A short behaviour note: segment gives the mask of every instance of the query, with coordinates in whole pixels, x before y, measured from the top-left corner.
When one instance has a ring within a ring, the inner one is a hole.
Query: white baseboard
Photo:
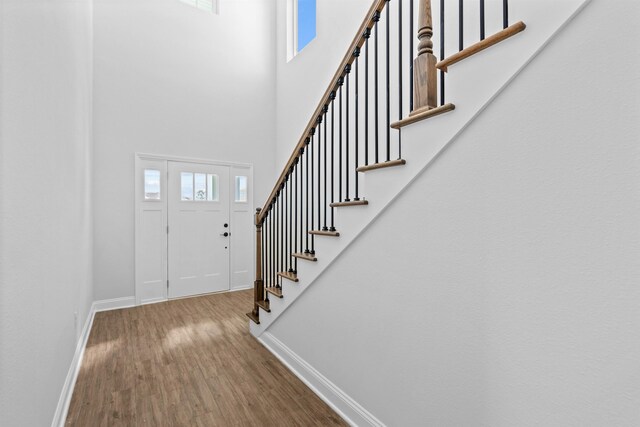
[[[272,353],[293,373],[299,378],[317,395],[344,419],[348,423],[353,426],[365,426],[384,427],[385,425],[348,395],[299,356],[269,332],[265,332],[257,339]]]
[[[64,427],[75,385],[78,375],[92,326],[95,315],[95,301],[91,307],[90,311],[83,327],[81,335],[77,343],[75,352],[66,378],[63,387],[52,423],[52,427]]]
[[[135,306],[135,296],[126,297],[104,300],[94,301],[92,305],[92,309],[96,312],[106,311],[124,308],[127,308]]]
[[[52,427],[64,427],[75,385],[77,379],[87,343],[96,313],[98,312],[130,307],[135,306],[135,297],[126,297],[107,300],[94,301],[91,306],[90,310],[82,330],[81,335],[77,343],[75,352],[66,378],[63,387],[52,423]]]

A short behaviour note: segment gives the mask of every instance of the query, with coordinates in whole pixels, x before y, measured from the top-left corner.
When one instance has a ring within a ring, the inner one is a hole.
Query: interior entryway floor
[[[340,426],[347,425],[333,411],[249,334],[245,312],[251,307],[253,290],[204,296],[100,313],[96,314],[73,395],[66,424],[70,426],[312,426]]]

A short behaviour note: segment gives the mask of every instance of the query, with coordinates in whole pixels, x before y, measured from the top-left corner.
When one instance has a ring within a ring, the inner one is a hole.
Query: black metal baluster
[[[484,0],[480,0],[480,40],[484,40],[485,38],[485,2]]]
[[[463,51],[464,47],[463,31],[464,25],[463,12],[463,8],[464,0],[459,0],[459,51]]]
[[[503,0],[503,28],[505,29],[509,26],[508,11],[508,0]]]
[[[356,47],[353,54],[355,58],[355,157],[354,180],[355,192],[354,201],[359,201],[359,173],[356,171],[359,166],[359,123],[359,62],[360,48]]]
[[[368,153],[369,141],[369,110],[368,106],[369,102],[369,50],[368,46],[370,35],[370,28],[367,28],[364,33],[365,43],[365,134],[364,149],[365,165],[369,165],[369,157]]]
[[[315,128],[312,128],[310,132],[310,144],[309,148],[310,162],[310,192],[308,196],[310,199],[311,230],[315,230],[314,211],[314,149],[313,140],[315,133]],[[311,248],[310,253],[315,255],[315,235],[311,234]]]
[[[379,155],[378,151],[379,145],[379,105],[378,88],[379,84],[378,73],[378,23],[380,19],[380,13],[376,12],[373,17],[374,23],[374,98],[375,140],[374,148],[375,152],[374,159],[377,164],[379,161]]]
[[[322,153],[321,149],[322,135],[322,124],[323,118],[321,114],[317,119],[318,127],[317,155],[318,160],[317,161],[318,174],[317,187],[317,195],[318,225],[317,230],[321,230],[321,214],[322,210],[321,195],[321,163]]]
[[[295,177],[294,184],[294,212],[293,216],[294,224],[294,229],[293,233],[294,239],[294,253],[298,253],[298,209],[299,197],[298,193],[299,183],[299,157],[295,158],[294,173]],[[297,257],[294,257],[294,273],[297,274]]]
[[[409,112],[413,111],[414,102],[413,98],[414,84],[413,68],[414,48],[414,0],[410,0],[409,7],[409,53],[408,57],[409,63],[409,105],[410,103]]]
[[[271,237],[271,250],[270,273],[270,279],[271,287],[273,287],[276,282],[275,277],[276,254],[275,239],[276,235],[275,224],[275,205],[272,201],[271,208],[271,225],[270,229]]]
[[[386,83],[386,162],[390,161],[390,140],[391,136],[390,119],[390,5],[389,7],[390,0],[387,0],[386,13],[386,29],[385,33],[386,39],[386,73],[385,77]]]
[[[402,113],[403,103],[403,87],[402,83],[403,79],[402,54],[402,43],[403,39],[402,34],[402,0],[398,0],[398,42],[399,51],[398,71],[399,101],[399,105],[398,116],[401,121],[403,117]],[[402,145],[401,132],[401,128],[398,131],[398,159],[402,158],[401,157]]]
[[[328,230],[327,223],[327,212],[328,200],[327,177],[327,160],[328,143],[327,126],[327,119],[328,105],[323,106],[324,124],[324,185],[324,203],[323,207],[324,211],[324,220],[322,230],[327,231]]]
[[[279,199],[280,191],[276,195],[276,231],[276,240],[277,260],[274,273],[275,273],[276,285],[277,288],[280,288],[280,280],[277,274],[278,271],[281,271],[281,235],[281,200]]]
[[[288,265],[287,260],[288,258],[287,253],[287,215],[288,211],[287,204],[287,177],[285,177],[282,188],[282,230],[283,248],[282,252],[283,260],[280,272],[288,272]]]
[[[266,252],[265,250],[266,257],[265,269],[266,268],[264,279],[266,288],[271,286],[271,278],[270,274],[271,268],[271,217],[272,219],[271,205],[270,205],[267,212],[267,216],[265,220],[266,230],[265,228],[266,244]],[[265,292],[265,301],[269,302],[269,296],[268,292]]]
[[[445,57],[445,0],[440,0],[440,60],[443,60]],[[442,69],[440,72],[440,105],[444,105],[445,101],[445,73]]]
[[[306,226],[305,243],[306,241],[305,248],[305,253],[310,253],[309,246],[309,230],[310,232],[309,223],[309,171],[309,137],[306,137],[305,144],[307,148],[305,156],[306,168],[305,166],[306,173],[305,188],[306,186],[305,197],[305,201],[306,207],[305,211],[306,221]]]
[[[335,141],[335,113],[334,115],[335,105],[334,107],[336,95],[335,91],[332,91],[330,95],[331,105],[331,166],[330,170],[331,176],[331,203],[334,204],[334,187],[335,189],[334,180],[335,175],[334,170],[335,148],[334,139]],[[336,231],[334,224],[334,209],[335,209],[332,205],[330,209],[331,215],[331,220],[330,231]]]
[[[288,180],[289,194],[289,201],[288,205],[289,209],[289,244],[288,249],[289,267],[288,271],[291,273],[294,273],[293,262],[294,259],[293,254],[293,217],[293,164],[290,169],[290,172]]]
[[[300,168],[299,178],[300,180],[299,186],[300,196],[299,200],[300,206],[300,252],[305,252],[303,250],[306,233],[305,234],[304,217],[305,210],[304,207],[304,174],[305,170],[304,163],[305,150],[303,146],[300,150],[299,162]]]
[[[349,96],[350,94],[349,85],[351,66],[350,64],[345,65],[346,89],[346,104],[345,127],[345,192],[345,197],[344,202],[350,202],[349,193],[349,172],[348,168],[349,162],[349,117]]]
[[[343,77],[340,77],[338,81],[339,89],[339,130],[338,159],[338,202],[342,202],[342,129],[343,107],[343,103],[342,88],[344,81]]]
[[[286,271],[285,266],[285,241],[284,236],[285,232],[284,215],[284,183],[282,183],[280,191],[280,200],[279,207],[280,211],[279,215],[280,223],[280,230],[279,234],[280,242],[280,260],[279,271],[282,272]]]

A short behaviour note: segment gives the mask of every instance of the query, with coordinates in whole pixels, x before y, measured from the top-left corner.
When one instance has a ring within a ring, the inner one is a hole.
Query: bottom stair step
[[[266,289],[268,293],[269,293],[279,298],[283,298],[282,290],[281,288],[273,287],[267,287]]]
[[[294,282],[298,282],[299,281],[296,274],[292,272],[279,272],[276,274],[280,277],[290,280]]]
[[[260,323],[259,318],[256,316],[255,316],[253,312],[248,312],[250,313],[246,313],[247,317],[248,317],[255,323],[259,325]]]

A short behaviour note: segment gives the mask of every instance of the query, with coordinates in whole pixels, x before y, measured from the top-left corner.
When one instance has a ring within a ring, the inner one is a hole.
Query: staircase
[[[539,2],[524,2],[512,5],[507,1],[474,1],[478,12],[474,23],[468,22],[469,14],[464,11],[471,1],[447,2],[442,1],[432,10],[431,0],[376,0],[372,4],[329,85],[294,149],[263,208],[256,211],[256,274],[253,310],[247,314],[253,336],[260,336],[366,228],[403,190],[476,117],[546,44],[560,28],[586,4],[586,0],[567,0],[551,15]],[[536,24],[535,31],[528,30],[522,21],[510,21],[514,11]],[[477,40],[467,43],[470,27],[478,30]],[[501,17],[500,23],[487,20],[488,15]],[[435,57],[434,44],[438,47],[440,61]],[[434,28],[435,15],[440,26]]]

